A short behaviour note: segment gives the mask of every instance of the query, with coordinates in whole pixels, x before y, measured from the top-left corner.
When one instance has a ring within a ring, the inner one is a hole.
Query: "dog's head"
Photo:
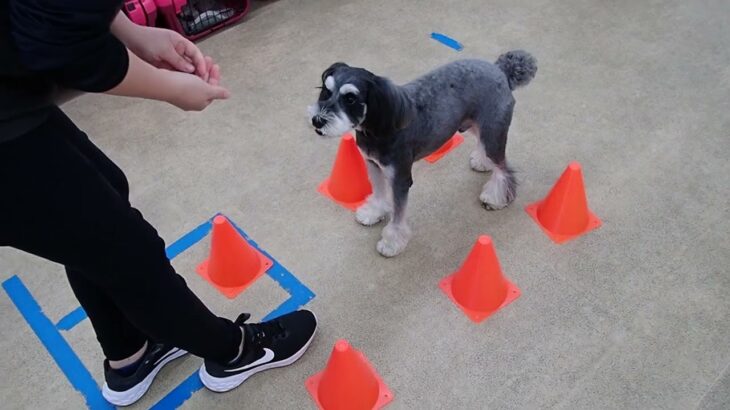
[[[323,72],[321,91],[318,101],[309,107],[309,113],[312,126],[319,135],[337,137],[350,130],[359,128],[368,130],[377,136],[388,136],[397,130],[406,127],[414,116],[411,100],[400,89],[387,79],[376,75],[364,69],[351,67],[343,63],[335,63]]]

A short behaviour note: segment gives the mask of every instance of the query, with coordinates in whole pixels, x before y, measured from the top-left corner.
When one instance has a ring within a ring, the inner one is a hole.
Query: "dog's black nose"
[[[326,122],[319,116],[314,116],[312,119],[312,123],[314,127],[319,129],[320,128],[324,127],[326,124]]]

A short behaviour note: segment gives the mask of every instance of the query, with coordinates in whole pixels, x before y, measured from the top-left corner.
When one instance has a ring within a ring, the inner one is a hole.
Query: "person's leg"
[[[116,306],[106,292],[91,281],[82,272],[66,266],[68,280],[74,294],[89,317],[105,356],[109,361],[111,367],[116,369],[131,365],[139,360],[145,352],[149,338],[132,325]],[[82,132],[71,132],[58,136],[66,139],[73,147],[81,153],[118,194],[123,201],[129,202],[129,186],[128,181],[122,170],[91,142],[86,134]]]
[[[56,111],[42,127],[17,140],[0,144],[0,185],[11,200],[0,201],[0,246],[11,246],[66,265],[73,288],[86,308],[101,339],[111,354],[122,356],[137,345],[136,337],[143,335],[152,341],[133,373],[127,376],[111,370],[105,360],[105,382],[102,392],[105,398],[116,405],[130,405],[146,392],[161,367],[185,353],[184,349],[206,359],[200,371],[202,382],[213,391],[226,391],[236,387],[253,374],[269,369],[288,365],[298,360],[312,342],[318,324],[314,315],[306,310],[292,312],[266,322],[257,324],[244,323],[249,315],[243,314],[234,322],[214,316],[187,287],[182,277],[175,273],[166,256],[163,242],[156,232],[113,186],[113,177],[105,177],[91,159],[85,142],[80,146],[70,138],[82,133],[60,111]],[[117,319],[129,326],[116,337],[127,340],[115,346],[113,328]]]
[[[0,184],[11,201],[0,201],[0,245],[8,245],[63,264],[103,291],[128,321],[143,334],[155,340],[167,342],[210,360],[226,362],[238,355],[241,340],[241,329],[229,320],[214,316],[187,287],[183,278],[176,274],[165,254],[164,243],[154,230],[109,183],[82,152],[62,136],[81,132],[58,110],[42,127],[19,139],[4,143],[0,148]]]
[[[97,338],[106,358],[111,361],[122,361],[135,355],[144,347],[149,338],[131,324],[102,289],[78,271],[67,268],[67,277],[74,294],[87,314],[95,331]],[[123,367],[116,365],[112,367]]]

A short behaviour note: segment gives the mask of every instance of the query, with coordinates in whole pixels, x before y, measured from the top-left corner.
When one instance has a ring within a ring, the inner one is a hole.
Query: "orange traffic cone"
[[[372,192],[372,188],[369,180],[365,163],[361,153],[357,147],[354,137],[350,134],[346,134],[341,141],[330,177],[321,183],[318,189],[319,192],[328,197],[337,203],[349,209],[354,210],[362,204]]]
[[[526,211],[553,241],[560,244],[566,242],[600,226],[602,222],[588,208],[581,167],[578,162],[573,161],[568,166],[555,185],[544,199],[526,207]]]
[[[491,238],[486,235],[481,235],[474,246],[460,269],[440,282],[439,286],[456,305],[473,321],[479,323],[520,296],[520,290],[503,276]]]
[[[306,380],[305,385],[310,394],[320,409],[333,410],[359,410],[380,409],[392,401],[393,395],[363,354],[355,349],[345,340],[338,340],[335,345],[325,369]]]
[[[430,163],[434,163],[439,160],[449,152],[454,149],[458,146],[464,141],[464,137],[460,134],[456,133],[445,143],[436,151],[431,154],[424,159]]]
[[[273,265],[272,261],[248,243],[242,236],[224,216],[219,215],[214,218],[213,223],[210,256],[198,266],[197,272],[228,298],[233,298],[242,292],[267,270]]]

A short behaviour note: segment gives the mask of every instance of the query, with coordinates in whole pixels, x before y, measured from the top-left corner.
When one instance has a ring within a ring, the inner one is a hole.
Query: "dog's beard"
[[[338,137],[349,131],[353,130],[353,125],[347,115],[341,112],[335,114],[330,117],[325,117],[327,120],[327,125],[321,130],[324,135],[330,137]]]
[[[327,111],[319,107],[319,104],[313,104],[307,108],[311,118],[318,116],[325,121],[326,125],[320,129],[317,130],[319,134],[328,137],[338,137],[353,129],[354,125],[347,115],[341,111],[337,112]]]

